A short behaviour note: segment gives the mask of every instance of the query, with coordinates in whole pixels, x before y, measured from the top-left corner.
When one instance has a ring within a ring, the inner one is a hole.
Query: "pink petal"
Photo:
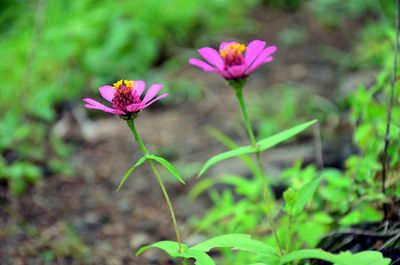
[[[97,101],[94,100],[90,98],[86,98],[82,100],[94,106],[103,106],[107,108],[107,107]]]
[[[245,64],[248,66],[250,66],[258,55],[262,52],[266,44],[266,42],[265,41],[255,40],[251,42],[250,42],[247,48],[245,55]]]
[[[227,69],[227,71],[231,74],[232,78],[238,78],[243,77],[245,70],[246,72],[247,66],[245,65],[235,65],[237,66],[232,66]]]
[[[127,110],[130,112],[135,112],[140,110],[144,108],[143,106],[145,105],[141,102],[141,103],[132,104],[127,107]]]
[[[114,96],[116,90],[111,86],[107,86],[109,85],[105,86],[99,87],[99,90],[102,97],[111,103]]]
[[[158,84],[152,84],[154,85],[150,86],[142,102],[143,103],[145,104],[150,100],[160,91],[163,86],[164,85]]]
[[[146,104],[143,104],[143,102],[129,105],[127,108],[128,111],[131,112],[135,112],[145,108],[152,104],[154,102],[158,100],[167,96],[169,95],[166,93],[154,99]]]
[[[271,56],[267,58],[266,59],[264,62],[265,63],[272,62],[273,61],[273,57]]]
[[[163,94],[149,102],[143,106],[144,107],[140,109],[142,109],[147,107],[156,101],[160,99],[164,98],[168,96],[168,93],[164,93],[166,94]]]
[[[246,72],[245,74],[247,75],[249,74],[261,65],[264,64],[268,57],[276,51],[276,47],[275,46],[271,46],[263,50],[251,66]]]
[[[222,69],[215,69],[214,72],[222,76],[227,79],[229,79],[233,78],[231,74],[227,71]]]
[[[201,68],[205,71],[214,71],[215,68],[204,62],[200,60],[195,58],[191,58],[190,60],[189,58],[189,63],[193,65]]]
[[[206,61],[215,66],[218,68],[222,69],[224,67],[224,63],[221,57],[217,51],[213,49],[208,47],[205,47],[198,50],[199,53]]]
[[[135,92],[137,97],[140,98],[144,90],[146,85],[144,81],[142,80],[136,80],[138,81],[134,81],[134,89],[135,87],[134,92]],[[131,81],[133,81],[132,79]]]
[[[85,104],[86,109],[87,108],[103,110],[103,111],[115,114],[119,114],[121,115],[125,114],[125,113],[119,110],[116,110],[108,107],[94,100],[89,98],[85,98],[84,101],[90,104]]]
[[[89,105],[91,104],[85,104],[84,106],[87,108],[93,109],[97,109],[102,110],[106,112],[107,112],[118,115],[125,115],[125,112],[123,112],[119,110],[109,109],[105,109],[99,106]]]

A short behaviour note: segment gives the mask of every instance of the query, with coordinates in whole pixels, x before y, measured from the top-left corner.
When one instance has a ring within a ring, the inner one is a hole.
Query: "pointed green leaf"
[[[240,176],[228,174],[227,175],[223,175],[218,178],[217,180],[218,182],[233,185],[237,194],[247,195],[250,199],[251,198],[258,195],[255,194],[260,185],[260,184],[256,182],[254,182],[254,180],[243,178],[243,176]]]
[[[207,161],[202,168],[199,173],[198,176],[200,176],[210,167],[214,164],[223,160],[237,156],[244,155],[244,154],[253,153],[257,151],[257,149],[251,146],[245,146],[236,149],[219,154],[215,156],[214,156]]]
[[[214,137],[227,147],[232,150],[240,147],[231,139],[226,135],[218,130],[212,127],[208,127],[210,128],[207,128],[208,132]],[[255,176],[259,175],[259,172],[258,167],[254,161],[247,155],[243,155],[239,156],[239,158],[250,170]]]
[[[206,190],[218,183],[222,183],[229,184],[235,186],[235,189],[238,194],[245,194],[251,196],[255,195],[255,191],[259,185],[258,183],[255,183],[250,180],[246,179],[241,176],[227,174],[216,177],[212,177],[204,179],[196,184],[189,192],[188,197],[193,200]]]
[[[383,257],[382,253],[377,251],[364,251],[354,254],[361,262],[361,264],[370,265],[386,265],[390,264],[391,260],[392,259]],[[353,265],[355,264],[354,262]]]
[[[311,181],[305,185],[298,191],[296,193],[296,199],[293,205],[293,209],[295,214],[297,215],[302,213],[307,203],[311,200],[317,189],[322,179],[322,176],[319,177]]]
[[[272,136],[259,141],[257,144],[257,148],[250,146],[246,146],[234,149],[230,151],[219,154],[209,159],[204,165],[197,176],[201,176],[208,168],[214,164],[223,160],[237,156],[240,156],[251,153],[254,153],[258,151],[264,151],[271,147],[272,147],[285,140],[299,133],[304,130],[308,127],[318,121],[313,119],[313,121],[307,122]]]
[[[133,166],[130,168],[121,181],[118,188],[117,187],[117,192],[119,191],[126,179],[132,172],[135,168],[143,163],[146,159],[145,157],[141,157],[137,163]]]
[[[282,257],[281,260],[280,265],[291,262],[296,260],[307,259],[318,259],[330,262],[336,265],[355,265],[353,264],[362,265],[390,265],[391,259],[383,257],[382,253],[375,251],[365,251],[354,254],[348,251],[337,254],[333,254],[319,249],[304,249],[300,250],[294,251]]]
[[[314,121],[307,122],[299,125],[267,138],[263,139],[258,142],[257,141],[257,146],[260,151],[264,151],[276,145],[281,142],[286,140],[292,137],[301,132],[307,128],[311,125],[317,122],[317,120],[312,120]]]
[[[206,190],[213,186],[217,183],[216,179],[212,178],[206,178],[201,181],[200,181],[189,191],[188,198],[189,198],[194,201],[198,196]]]
[[[160,163],[161,164],[171,172],[181,183],[186,184],[180,176],[178,172],[168,161],[161,157],[151,154],[150,155],[146,155],[146,158],[149,159],[154,160]]]
[[[182,254],[182,257],[187,258],[193,258],[197,261],[195,261],[195,265],[215,265],[214,261],[212,260],[210,256],[205,253],[201,251],[195,250],[189,248],[186,252]]]
[[[143,252],[150,248],[158,248],[163,250],[168,253],[168,254],[174,258],[176,258],[180,257],[188,259],[188,258],[192,258],[196,260],[195,263],[197,265],[215,265],[214,261],[207,254],[202,251],[191,249],[186,246],[187,245],[182,244],[183,252],[184,253],[180,253],[179,248],[179,246],[177,242],[169,241],[163,241],[152,244],[153,245],[143,247],[137,251],[136,256],[140,255]]]
[[[158,248],[163,250],[169,254],[171,256],[175,258],[179,255],[179,245],[177,242],[171,241],[160,241],[148,246],[145,246],[141,248],[137,251],[136,256],[140,255],[140,254],[148,249],[153,248]],[[182,244],[182,246],[185,249],[188,247]]]
[[[213,248],[222,247],[228,247],[232,248],[236,250],[240,250],[255,253],[263,256],[267,256],[272,258],[274,257],[278,258],[279,257],[275,249],[271,246],[259,241],[251,239],[250,235],[244,234],[225,234],[227,235],[218,236],[205,241],[190,248],[201,251],[206,252]]]
[[[282,257],[281,260],[280,265],[284,264],[297,260],[315,258],[313,259],[318,259],[327,261],[332,263],[336,263],[341,260],[339,259],[335,256],[335,255],[320,249],[304,249],[300,250],[294,251]]]

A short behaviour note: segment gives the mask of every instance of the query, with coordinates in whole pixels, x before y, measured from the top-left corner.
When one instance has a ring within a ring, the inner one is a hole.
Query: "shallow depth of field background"
[[[119,182],[130,166],[140,158],[141,153],[128,128],[118,117],[100,111],[84,109],[82,98],[89,97],[102,101],[97,88],[121,79],[144,79],[147,84],[162,83],[169,96],[146,109],[137,120],[137,129],[148,149],[172,162],[186,179],[187,185],[183,186],[165,171],[161,171],[167,182],[185,242],[192,244],[224,229],[256,234],[260,232],[231,224],[215,225],[213,220],[204,221],[212,203],[205,191],[193,200],[188,195],[198,180],[195,176],[206,159],[227,149],[211,135],[217,129],[243,145],[249,143],[234,94],[221,77],[189,65],[188,58],[199,58],[196,49],[206,46],[218,48],[220,42],[233,40],[246,44],[257,38],[277,47],[273,62],[263,66],[250,76],[244,94],[253,125],[260,139],[316,117],[320,122],[324,166],[344,172],[348,166],[350,156],[361,154],[370,137],[384,135],[379,128],[384,127],[386,94],[378,93],[378,104],[358,100],[362,96],[357,89],[367,90],[379,81],[379,74],[391,68],[394,38],[393,4],[389,1],[365,0],[247,0],[149,0],[119,1],[3,0],[0,5],[0,264],[175,264],[159,251],[154,251],[135,257],[136,250],[143,245],[162,240],[175,240],[169,214],[159,188],[150,167],[143,165],[127,180],[120,192],[116,193]],[[315,150],[315,132],[311,128],[294,139],[262,155],[277,198],[285,187],[283,171],[301,160],[304,167],[313,164],[321,168]],[[232,173],[248,177],[250,172],[233,158],[215,166],[204,177]],[[377,206],[366,214],[343,225],[379,220],[382,216]],[[368,121],[357,135],[355,125],[361,117]],[[376,171],[378,151],[369,161],[371,169]],[[368,104],[373,107],[369,116],[360,110]],[[393,119],[399,123],[400,109],[394,109]],[[215,190],[221,194],[229,185],[220,185]],[[391,186],[396,197],[400,192],[395,186]],[[380,122],[377,133],[371,126]],[[400,131],[393,129],[396,138]]]

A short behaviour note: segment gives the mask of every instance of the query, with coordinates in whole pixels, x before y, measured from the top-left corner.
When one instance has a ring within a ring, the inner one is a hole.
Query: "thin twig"
[[[392,75],[391,86],[391,91],[388,109],[386,128],[385,142],[382,161],[382,193],[385,194],[386,190],[386,185],[387,171],[387,151],[390,141],[390,131],[391,117],[393,101],[394,96],[395,80],[397,64],[398,43],[399,37],[399,0],[396,0],[396,18],[395,20],[396,34],[394,52],[394,59]],[[385,220],[388,220],[388,212],[387,205],[385,202],[383,206]]]

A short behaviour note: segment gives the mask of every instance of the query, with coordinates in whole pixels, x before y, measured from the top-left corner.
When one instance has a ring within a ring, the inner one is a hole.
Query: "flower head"
[[[224,42],[220,44],[219,52],[209,47],[205,47],[198,50],[199,54],[209,63],[207,63],[195,58],[190,58],[189,63],[199,67],[206,71],[214,72],[222,76],[227,80],[238,79],[243,79],[260,66],[265,63],[271,62],[274,58],[270,55],[276,51],[276,46],[270,46],[265,49],[266,42],[258,40],[251,41],[248,46],[235,42]]]
[[[167,96],[167,93],[161,95],[157,98],[153,99],[164,85],[156,84],[150,86],[142,101],[140,98],[145,88],[145,82],[141,80],[136,81],[130,80],[121,80],[110,86],[105,86],[99,87],[100,94],[103,98],[112,103],[112,108],[106,106],[90,98],[85,98],[84,101],[86,102],[85,107],[93,109],[98,109],[125,117],[129,119],[136,116],[143,109],[147,107],[156,101]]]

